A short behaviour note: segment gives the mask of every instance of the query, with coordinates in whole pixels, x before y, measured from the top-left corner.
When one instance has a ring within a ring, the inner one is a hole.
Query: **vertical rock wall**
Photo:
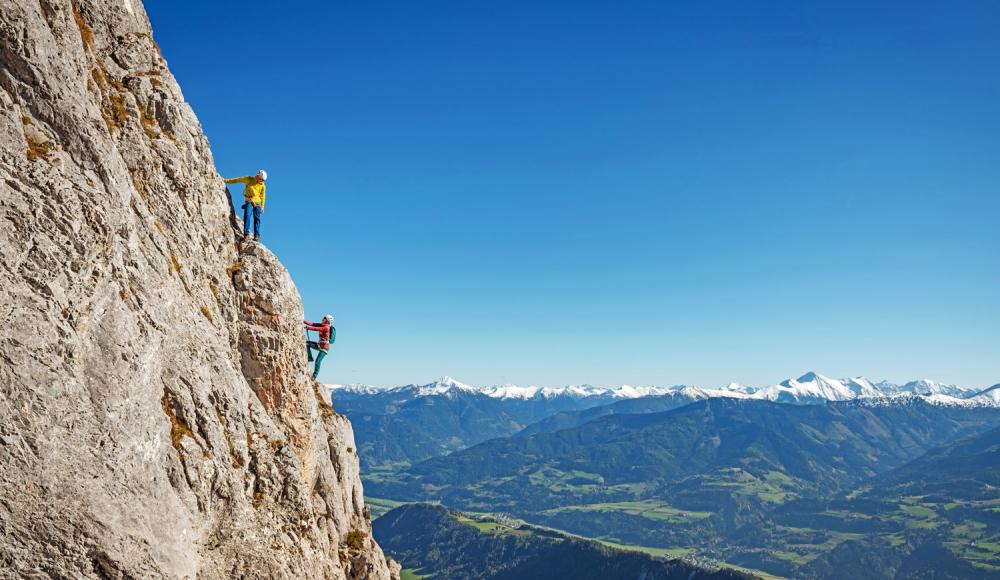
[[[364,506],[351,425],[324,403],[308,377],[301,331],[302,305],[295,286],[279,261],[262,246],[240,247],[234,234],[231,208],[201,128],[161,56],[140,0],[0,0],[0,574],[13,577],[174,578],[388,578],[394,573],[372,537]]]

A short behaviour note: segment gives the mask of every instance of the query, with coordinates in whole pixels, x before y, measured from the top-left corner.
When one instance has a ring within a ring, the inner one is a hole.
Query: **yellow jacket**
[[[261,207],[263,211],[266,195],[266,185],[262,182],[258,184],[253,176],[245,176],[229,179],[225,179],[225,184],[231,184],[240,183],[244,184],[244,193],[245,201],[250,202]]]

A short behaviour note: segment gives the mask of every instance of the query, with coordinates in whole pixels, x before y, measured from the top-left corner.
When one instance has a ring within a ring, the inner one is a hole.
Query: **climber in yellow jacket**
[[[244,183],[244,192],[245,202],[243,206],[244,239],[249,238],[249,218],[252,211],[254,230],[254,240],[260,240],[260,221],[264,208],[266,196],[266,185],[267,173],[261,168],[254,177],[246,176],[223,180],[227,184]]]

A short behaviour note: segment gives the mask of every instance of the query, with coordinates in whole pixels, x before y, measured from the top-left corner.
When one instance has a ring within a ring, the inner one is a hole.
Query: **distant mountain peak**
[[[973,390],[928,379],[921,379],[919,380],[911,381],[901,386],[899,390],[920,395],[934,395],[939,394],[962,398],[973,394]]]
[[[446,375],[434,382],[433,385],[452,387],[463,389],[471,389],[474,388],[453,378],[450,376]]]
[[[463,391],[473,392],[479,390],[474,387],[458,381],[451,377],[446,375],[432,383],[418,386],[416,389],[417,395],[434,395],[451,394]]]
[[[902,394],[916,395],[936,404],[1000,405],[1000,384],[979,392],[974,390],[927,379],[911,381],[901,386],[888,381],[873,382],[863,376],[841,379],[835,379],[810,370],[796,379],[787,379],[775,385],[763,387],[751,387],[734,382],[720,388],[709,388],[690,385],[658,386],[635,386],[626,384],[614,386],[570,385],[559,387],[520,386],[513,384],[505,384],[486,386],[471,386],[446,375],[432,383],[391,388],[381,388],[362,385],[329,385],[330,389],[361,395],[374,395],[387,392],[400,397],[446,396],[455,397],[461,393],[498,399],[528,401],[561,398],[603,400],[608,401],[656,396],[687,397],[694,399],[721,398],[755,399],[786,403],[806,404],[859,399],[891,399]]]
[[[1000,382],[971,396],[969,399],[975,401],[980,402],[987,405],[1000,406]]]

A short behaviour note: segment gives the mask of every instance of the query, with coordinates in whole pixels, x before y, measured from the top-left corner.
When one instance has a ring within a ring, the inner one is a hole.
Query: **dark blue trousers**
[[[250,214],[250,208],[252,208],[254,235],[259,236],[260,228],[260,222],[261,210],[260,206],[255,205],[250,202],[245,202],[243,206],[244,214],[243,212],[244,232],[245,236],[249,235],[250,221],[249,222]]]

